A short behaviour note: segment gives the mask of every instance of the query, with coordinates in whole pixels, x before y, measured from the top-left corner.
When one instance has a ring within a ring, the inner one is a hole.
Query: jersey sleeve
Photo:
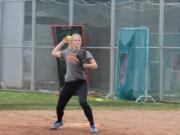
[[[62,50],[61,51],[61,57],[65,58],[65,56],[67,53],[66,49]]]
[[[93,59],[94,58],[92,54],[88,51],[86,51],[86,59]]]

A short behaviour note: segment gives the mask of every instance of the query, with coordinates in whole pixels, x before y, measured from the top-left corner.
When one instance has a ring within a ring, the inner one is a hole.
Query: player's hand
[[[72,42],[72,36],[69,35],[63,38],[63,42],[69,44]]]

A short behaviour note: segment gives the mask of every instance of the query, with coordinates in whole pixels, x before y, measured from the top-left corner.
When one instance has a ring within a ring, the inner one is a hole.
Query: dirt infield
[[[117,110],[119,111],[111,110],[95,110],[94,113],[98,129],[99,129],[98,135],[180,135],[180,111],[160,111],[138,110]],[[89,127],[85,117],[81,110],[65,110],[64,122],[65,122],[63,127],[55,131],[49,130],[49,127],[56,117],[55,111],[0,111],[0,135],[92,135],[89,131]]]

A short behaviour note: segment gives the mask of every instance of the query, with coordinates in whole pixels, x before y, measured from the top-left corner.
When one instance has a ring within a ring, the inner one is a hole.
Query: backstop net
[[[148,86],[148,48],[149,32],[148,28],[130,28],[126,27],[128,28],[121,28],[120,30],[118,44],[118,49],[116,71],[116,78],[115,82],[116,90],[118,97],[122,98],[123,99],[129,99],[134,100],[140,96],[145,94],[147,90]]]

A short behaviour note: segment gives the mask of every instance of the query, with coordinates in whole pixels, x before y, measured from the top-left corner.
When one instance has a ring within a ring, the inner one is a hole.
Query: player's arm
[[[57,45],[56,46],[53,50],[52,49],[51,55],[55,57],[60,58],[61,54],[61,49],[64,45],[64,41],[63,40]]]
[[[98,67],[98,66],[94,58],[90,58],[92,59],[89,59],[89,63],[85,63],[83,66],[85,67],[83,68],[93,69],[97,69]]]
[[[56,44],[56,47],[52,50],[51,55],[55,57],[60,58],[61,56],[61,50],[65,43],[66,43],[66,42],[64,38],[57,46]]]

